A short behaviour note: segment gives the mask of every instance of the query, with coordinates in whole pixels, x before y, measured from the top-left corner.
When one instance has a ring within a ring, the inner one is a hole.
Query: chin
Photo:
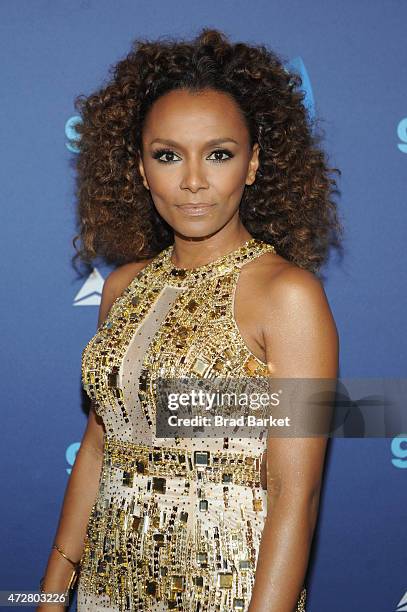
[[[209,237],[214,234],[216,234],[219,229],[204,228],[198,229],[200,228],[180,227],[173,227],[174,233],[185,238],[196,239],[203,239]]]

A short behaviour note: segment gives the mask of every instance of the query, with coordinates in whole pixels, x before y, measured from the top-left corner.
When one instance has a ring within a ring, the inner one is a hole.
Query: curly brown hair
[[[82,117],[76,129],[79,135],[79,152],[76,157],[77,183],[77,234],[72,241],[76,251],[73,262],[78,258],[89,266],[96,257],[101,257],[107,264],[120,264],[152,258],[175,240],[173,230],[156,211],[150,193],[143,185],[138,166],[138,150],[142,151],[141,136],[146,114],[157,99],[169,91],[181,88],[198,92],[209,88],[232,95],[245,117],[252,144],[259,143],[259,166],[254,184],[246,185],[239,207],[240,219],[250,234],[275,246],[279,254],[300,267],[317,273],[326,259],[330,245],[341,249],[340,238],[343,230],[333,198],[338,191],[333,172],[341,174],[340,170],[328,167],[325,153],[319,145],[322,138],[303,103],[302,80],[298,74],[287,70],[278,56],[264,45],[249,45],[241,42],[231,43],[222,31],[204,27],[192,41],[168,37],[153,41],[136,39],[127,56],[109,69],[110,82],[87,97],[82,94],[75,99],[75,107]],[[80,237],[82,246],[76,249],[76,242]]]

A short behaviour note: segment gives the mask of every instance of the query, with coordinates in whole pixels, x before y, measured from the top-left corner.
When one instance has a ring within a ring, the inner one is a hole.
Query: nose
[[[191,160],[185,163],[181,180],[180,185],[180,189],[187,189],[193,192],[195,192],[203,188],[203,189],[208,188],[208,182],[206,176],[205,170],[200,160]]]

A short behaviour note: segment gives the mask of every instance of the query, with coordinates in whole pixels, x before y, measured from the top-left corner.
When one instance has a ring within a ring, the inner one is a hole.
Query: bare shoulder
[[[124,264],[111,271],[105,280],[104,285],[108,294],[115,296],[114,299],[122,294],[123,292],[128,286],[139,272],[152,261],[152,258],[146,260]]]
[[[246,341],[251,350],[263,361],[272,365],[273,371],[277,371],[277,357],[284,361],[284,369],[290,363],[300,369],[293,356],[319,343],[314,352],[324,353],[322,343],[329,342],[328,351],[333,352],[338,343],[338,335],[334,319],[321,281],[315,274],[298,266],[275,253],[266,253],[245,264],[241,271],[235,305],[235,316],[238,324],[245,335]]]
[[[322,282],[313,272],[301,268],[283,258],[265,261],[259,261],[257,268],[253,267],[253,275],[256,281],[258,319],[260,323],[262,340],[267,362],[272,373],[278,376],[297,376],[334,377],[337,369],[339,345],[338,332]]]
[[[130,284],[136,275],[147,265],[152,261],[152,257],[150,259],[137,262],[131,262],[118,267],[109,273],[104,282],[103,286],[98,319],[98,327],[105,320],[114,302],[124,291]]]
[[[262,314],[270,313],[272,309],[280,308],[285,310],[296,304],[300,304],[304,307],[307,303],[312,306],[319,308],[327,305],[326,295],[321,281],[313,272],[303,269],[279,255],[272,253],[268,253],[259,257],[243,268],[246,274],[246,281],[252,295],[254,294],[258,309],[262,309]]]
[[[268,297],[284,302],[287,306],[295,300],[303,300],[322,301],[326,300],[325,292],[322,284],[319,278],[312,272],[301,268],[294,264],[288,263],[276,273],[270,273],[269,282],[265,284],[266,296],[268,292]]]

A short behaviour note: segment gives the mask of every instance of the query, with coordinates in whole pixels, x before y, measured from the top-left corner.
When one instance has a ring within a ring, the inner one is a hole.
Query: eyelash
[[[162,155],[167,154],[175,154],[171,149],[161,149],[154,152],[152,156],[160,163],[167,164],[175,163],[177,160],[166,161],[159,159]],[[218,163],[223,163],[234,157],[234,156],[229,150],[225,149],[215,149],[211,154],[211,155],[216,152],[224,153],[230,156],[226,159],[220,159],[209,160]]]

